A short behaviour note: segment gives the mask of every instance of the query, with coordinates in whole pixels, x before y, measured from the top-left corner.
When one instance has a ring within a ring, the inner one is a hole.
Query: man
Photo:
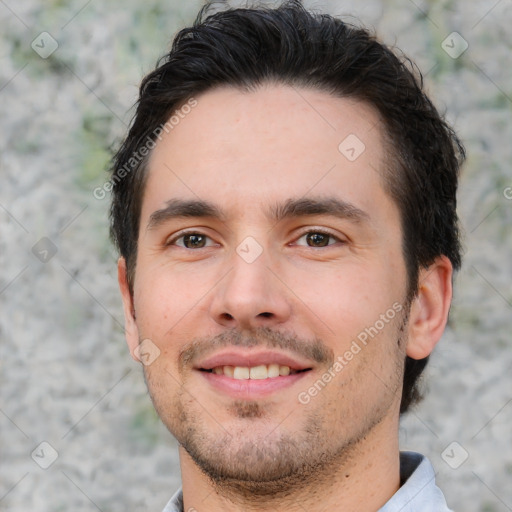
[[[193,27],[180,32],[160,66],[143,80],[134,122],[113,163],[112,235],[121,253],[118,269],[126,321],[126,338],[134,358],[142,360],[148,389],[159,416],[178,441],[183,486],[171,500],[164,511],[401,511],[448,511],[429,460],[417,453],[400,453],[398,443],[399,416],[420,398],[417,381],[446,324],[452,293],[452,274],[460,265],[456,193],[459,166],[464,156],[464,148],[422,91],[420,80],[387,48],[362,29],[349,26],[336,18],[309,14],[297,1],[290,1],[277,8],[232,9],[210,15],[203,9]]]

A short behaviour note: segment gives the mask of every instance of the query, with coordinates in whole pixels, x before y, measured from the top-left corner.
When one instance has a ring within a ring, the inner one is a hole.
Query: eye
[[[341,242],[342,241],[330,233],[323,231],[316,230],[304,233],[297,241],[297,245],[305,246],[306,245],[310,247],[316,248],[330,246],[328,245],[333,245],[337,242]],[[299,243],[302,239],[306,243]]]
[[[188,249],[198,249],[214,245],[213,241],[207,236],[201,233],[197,232],[187,232],[182,234],[167,241],[166,244],[168,247],[174,245]]]

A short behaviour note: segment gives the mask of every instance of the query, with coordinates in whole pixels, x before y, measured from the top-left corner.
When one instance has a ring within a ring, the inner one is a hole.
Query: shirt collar
[[[441,491],[436,485],[435,480],[436,474],[432,465],[428,459],[419,453],[411,452],[400,452],[400,469],[402,486],[384,506],[378,512],[450,512],[443,495]]]

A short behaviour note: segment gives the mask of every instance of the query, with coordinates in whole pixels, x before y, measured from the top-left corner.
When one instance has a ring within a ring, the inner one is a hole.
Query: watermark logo
[[[54,257],[58,250],[56,245],[47,237],[42,237],[32,248],[32,252],[42,263],[46,263],[50,261]]]
[[[448,445],[441,455],[442,459],[453,469],[457,469],[469,458],[469,454],[460,443],[454,441],[449,445]]]
[[[248,236],[237,246],[236,251],[239,256],[247,263],[252,263],[262,254],[263,250],[262,246],[251,236]]]
[[[442,49],[453,59],[457,59],[468,49],[469,45],[467,41],[462,37],[460,33],[454,31],[445,38],[441,44]]]
[[[58,459],[58,453],[49,442],[43,441],[32,451],[31,456],[34,461],[39,466],[43,469],[47,469]]]
[[[366,147],[362,140],[354,134],[350,134],[339,144],[338,148],[339,152],[345,156],[350,162],[354,161],[365,151]]]
[[[43,59],[47,59],[49,57],[57,50],[59,46],[58,42],[54,39],[52,35],[47,32],[42,32],[33,40],[31,44],[31,48]]]
[[[157,345],[149,339],[145,339],[134,349],[134,356],[145,366],[149,366],[159,357],[161,352]]]

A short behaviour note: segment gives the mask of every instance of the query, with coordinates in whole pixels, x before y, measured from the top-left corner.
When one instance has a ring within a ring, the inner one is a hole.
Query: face
[[[194,462],[214,479],[258,482],[264,479],[305,477],[331,465],[335,458],[348,457],[369,438],[397,426],[407,332],[405,299],[407,286],[398,208],[382,189],[385,155],[378,116],[370,107],[354,100],[335,98],[324,92],[268,84],[251,93],[223,87],[197,96],[197,104],[156,146],[150,158],[148,179],[143,198],[133,299],[125,294],[126,310],[136,310],[126,333],[132,352],[143,339],[160,355],[144,368],[147,384],[158,414]]]

